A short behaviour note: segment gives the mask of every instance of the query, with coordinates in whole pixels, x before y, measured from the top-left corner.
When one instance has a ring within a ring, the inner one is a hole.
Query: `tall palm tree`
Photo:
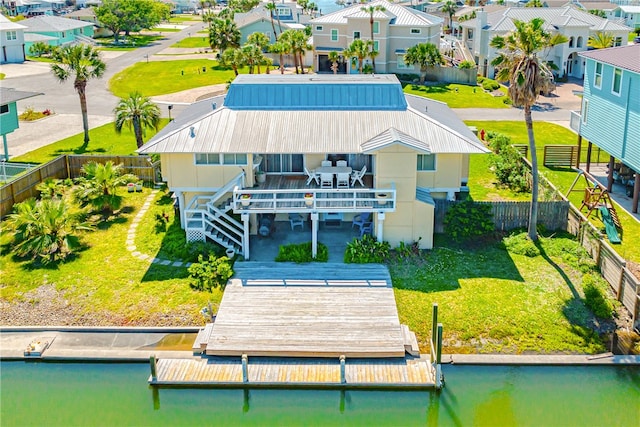
[[[457,9],[456,3],[455,2],[451,0],[447,0],[444,4],[441,10],[448,15],[449,21],[448,20],[449,24],[448,26],[451,33],[453,29],[452,22],[452,18],[455,13]]]
[[[86,163],[82,166],[81,171],[84,175],[79,181],[80,186],[75,190],[74,194],[79,201],[84,205],[91,205],[96,209],[106,212],[112,212],[120,208],[122,201],[122,196],[117,194],[117,189],[122,186],[130,182],[137,181],[137,177],[130,174],[123,174],[123,164],[116,165],[110,160],[104,164],[93,162]]]
[[[244,67],[246,64],[246,59],[244,55],[243,50],[239,48],[231,48],[226,50],[225,50],[221,57],[220,61],[224,66],[228,66],[232,68],[236,77],[239,74],[238,69]]]
[[[350,58],[355,57],[358,59],[358,69],[360,74],[364,73],[363,72],[363,67],[365,59],[370,56],[370,50],[369,46],[371,43],[371,41],[364,41],[360,39],[355,39],[349,46],[345,51],[345,56]]]
[[[264,63],[264,55],[261,50],[257,45],[251,44],[246,44],[242,46],[242,51],[246,64],[249,68],[249,74],[253,74],[254,70],[254,67],[257,67],[257,73],[260,74],[260,64]]]
[[[615,38],[613,34],[608,32],[598,32],[588,38],[588,46],[596,49],[600,49],[607,48],[612,46]]]
[[[544,6],[540,0],[529,0],[525,5],[525,7],[530,8],[540,8],[544,7]]]
[[[289,29],[282,33],[280,40],[286,43],[290,46],[290,51],[294,57],[294,64],[296,68],[296,74],[300,73],[304,74],[304,54],[313,47],[308,42],[308,37],[303,30]],[[300,72],[298,70],[298,63],[300,66]]]
[[[210,31],[213,22],[216,18],[217,20],[217,15],[211,11],[209,10],[210,11],[203,12],[202,18],[203,22],[207,24]]]
[[[209,31],[209,43],[212,49],[219,49],[221,56],[226,48],[236,48],[240,46],[241,34],[233,20],[228,18],[226,19],[216,19],[212,22],[212,26]]]
[[[271,2],[266,4],[265,5],[265,9],[269,11],[270,12],[270,16],[272,28],[274,33],[275,40],[277,43],[278,39],[278,33],[276,30],[274,22],[274,15],[276,16],[278,23],[278,27],[280,31],[280,33],[282,33],[282,29],[281,22],[279,16],[276,12],[277,11],[277,7],[275,3],[275,0],[271,0]]]
[[[247,37],[247,43],[255,45],[262,51],[265,51],[270,42],[270,38],[261,32],[254,32]]]
[[[14,243],[13,250],[20,256],[29,256],[33,259],[39,258],[41,262],[45,264],[65,259],[79,246],[78,231],[92,229],[89,223],[82,221],[80,215],[71,211],[67,201],[58,198],[44,199],[37,202],[32,198],[14,206],[15,212],[9,216],[8,224],[14,233]]]
[[[332,63],[331,69],[335,75],[338,71],[338,62],[340,55],[337,51],[330,51],[328,54],[328,58],[331,63]]]
[[[437,46],[431,43],[420,43],[408,49],[404,57],[404,62],[410,64],[418,64],[420,67],[420,84],[424,84],[426,78],[426,74],[429,66],[436,66],[442,64],[444,61],[442,56]]]
[[[160,120],[160,110],[157,105],[152,102],[149,97],[144,96],[138,92],[133,92],[126,98],[122,98],[114,109],[115,115],[115,129],[118,134],[121,133],[123,126],[127,126],[130,130],[133,129],[138,149],[144,144],[143,138],[144,129],[148,127],[154,127],[157,131]]]
[[[280,66],[279,66],[281,74],[284,74],[284,55],[289,53],[289,47],[286,43],[280,40],[275,43],[270,45],[268,49],[272,53],[279,55],[279,62]]]
[[[498,55],[491,63],[497,70],[496,79],[509,82],[508,94],[514,106],[523,108],[529,143],[529,151],[531,155],[532,173],[532,197],[528,228],[528,237],[535,242],[538,238],[536,229],[538,212],[538,166],[531,110],[541,91],[548,92],[555,87],[553,74],[549,66],[538,57],[538,53],[548,48],[567,41],[566,37],[559,34],[553,35],[544,29],[544,20],[540,18],[534,18],[530,22],[514,21],[515,30],[505,36],[497,36],[492,39],[490,45],[499,51]]]
[[[375,44],[374,39],[374,15],[376,11],[384,12],[387,9],[380,5],[373,6],[371,5],[369,6],[360,7],[362,11],[369,14],[370,34],[370,49],[372,53],[373,53]],[[375,57],[377,54],[371,54],[372,61],[373,73],[377,72],[376,71]]]
[[[54,50],[52,57],[55,62],[51,65],[51,69],[56,78],[61,82],[64,82],[72,76],[74,80],[74,87],[79,96],[83,121],[84,135],[84,145],[86,146],[89,141],[89,131],[86,92],[86,87],[89,79],[101,77],[105,73],[106,65],[101,59],[99,51],[89,45],[77,44],[78,45],[65,46]]]

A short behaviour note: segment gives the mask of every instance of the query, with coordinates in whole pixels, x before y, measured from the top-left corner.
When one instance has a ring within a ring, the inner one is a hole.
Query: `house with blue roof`
[[[250,236],[269,234],[269,228],[262,223],[266,215],[283,222],[292,215],[310,222],[310,238],[315,252],[323,227],[333,221],[353,222],[353,227],[396,245],[400,242],[417,241],[422,248],[432,248],[433,242],[435,198],[454,199],[467,186],[470,154],[489,152],[472,132],[445,104],[405,94],[395,75],[272,75],[240,75],[232,82],[225,100],[207,100],[193,105],[137,151],[146,154],[160,154],[162,175],[179,204],[181,224],[189,241],[212,240],[250,259]],[[231,213],[240,215],[240,222],[232,217]]]
[[[612,156],[609,171],[609,192],[614,179],[614,172],[623,174],[632,190],[633,201],[632,208],[633,213],[638,213],[638,196],[640,188],[640,44],[588,51],[581,54],[586,62],[582,107],[580,113],[573,112],[572,126],[580,135],[607,152]]]

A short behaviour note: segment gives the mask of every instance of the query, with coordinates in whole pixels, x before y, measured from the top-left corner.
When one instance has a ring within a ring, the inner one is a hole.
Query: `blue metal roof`
[[[224,103],[225,107],[234,110],[317,110],[372,111],[376,110],[391,111],[403,111],[407,109],[407,103],[399,81],[392,75],[315,75],[242,75],[237,77],[230,87]]]

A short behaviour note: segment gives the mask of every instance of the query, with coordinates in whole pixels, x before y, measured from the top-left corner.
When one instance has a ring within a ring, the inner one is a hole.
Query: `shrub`
[[[582,283],[585,296],[585,305],[590,308],[594,315],[603,319],[611,319],[615,311],[617,303],[609,294],[608,289],[608,285],[602,277],[593,273],[588,273],[583,276]]]
[[[470,69],[475,68],[476,64],[474,62],[465,60],[466,61],[462,61],[458,66],[458,68],[463,69]]]
[[[525,192],[529,190],[529,183],[527,177],[528,173],[528,169],[522,160],[522,155],[516,148],[512,146],[510,138],[504,135],[489,132],[487,138],[489,145],[495,153],[491,155],[490,162],[499,183],[516,192]]]
[[[500,84],[497,81],[490,79],[487,78],[483,80],[481,84],[484,90],[488,91],[492,91],[496,90],[500,88]]]
[[[210,291],[214,288],[224,289],[229,279],[233,274],[233,270],[231,265],[231,261],[226,256],[218,257],[214,255],[210,255],[206,258],[199,254],[197,263],[193,263],[188,269],[191,288],[201,291]]]
[[[47,44],[43,42],[37,42],[33,43],[29,50],[30,55],[37,57],[51,53],[52,49],[52,47]]]
[[[399,244],[394,250],[396,256],[401,259],[410,259],[414,257],[419,256],[421,252],[419,246],[421,238],[420,236],[417,241],[413,241],[409,243],[402,241]]]
[[[508,252],[533,258],[539,256],[541,253],[539,249],[532,240],[529,239],[526,232],[517,232],[508,236],[503,239],[503,243]]]
[[[400,81],[411,82],[418,80],[420,76],[417,74],[405,74],[397,73],[396,75],[397,77]]]
[[[471,200],[467,200],[452,205],[447,212],[444,219],[445,233],[457,241],[464,240],[474,236],[479,236],[487,234],[494,231],[495,227],[492,219],[491,208],[489,204],[480,204],[476,203]]]
[[[502,102],[507,105],[512,105],[513,102],[510,97],[506,97],[504,98],[503,98]]]
[[[312,242],[307,242],[305,243],[297,244],[281,245],[279,248],[279,252],[275,260],[277,262],[293,262],[297,263],[314,262],[328,262],[328,250],[327,246],[321,243],[318,243],[316,259],[312,257]]]
[[[378,242],[373,236],[365,235],[360,239],[353,239],[352,242],[348,243],[345,253],[344,260],[345,263],[383,263],[388,259],[390,248],[389,242]]]
[[[477,75],[477,80],[478,84],[481,84],[486,78],[483,76],[479,75],[478,77]]]

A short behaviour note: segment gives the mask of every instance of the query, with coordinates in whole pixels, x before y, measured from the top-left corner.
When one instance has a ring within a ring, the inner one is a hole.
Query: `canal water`
[[[640,422],[640,367],[512,367],[444,366],[447,387],[441,392],[340,391],[336,390],[274,390],[154,389],[146,385],[150,370],[146,364],[78,364],[3,362],[0,366],[0,425],[5,426],[153,426],[173,425],[196,426],[236,426],[426,426],[638,426]]]

